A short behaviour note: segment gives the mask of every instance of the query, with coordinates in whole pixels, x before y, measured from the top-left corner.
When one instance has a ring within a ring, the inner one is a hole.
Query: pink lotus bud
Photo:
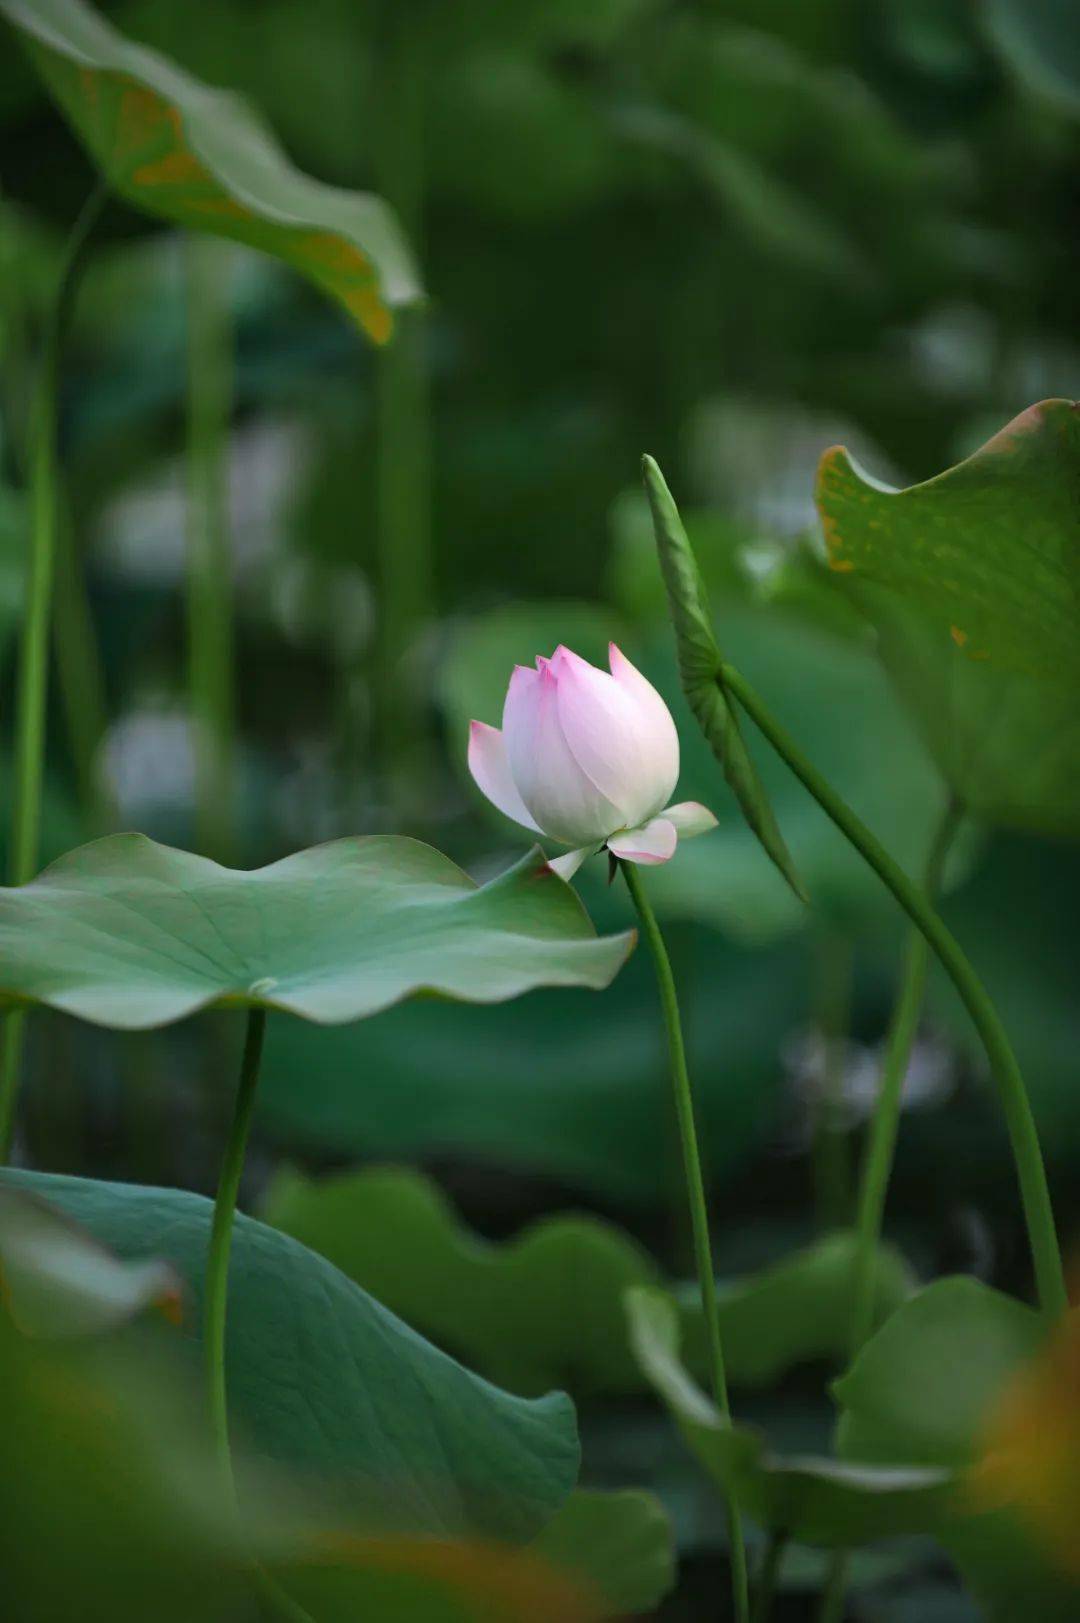
[[[615,855],[634,862],[661,863],[673,856],[680,831],[685,836],[716,826],[712,813],[693,803],[665,809],[679,774],[679,744],[674,722],[661,696],[612,643],[609,649],[610,674],[599,670],[562,645],[551,658],[537,657],[535,669],[518,665],[513,672],[504,707],[502,731],[475,721],[470,725],[469,766],[476,783],[496,806],[520,825],[577,848],[552,865],[568,878],[586,856],[606,844]]]

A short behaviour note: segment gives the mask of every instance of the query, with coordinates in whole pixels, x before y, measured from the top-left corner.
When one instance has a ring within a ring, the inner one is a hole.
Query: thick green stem
[[[1056,1320],[1068,1307],[1068,1298],[1047,1180],[1036,1127],[1020,1069],[1001,1021],[964,952],[918,886],[893,859],[865,825],[804,756],[792,738],[769,711],[755,691],[734,667],[724,664],[717,679],[736,698],[772,746],[877,874],[931,946],[965,1004],[984,1046],[1000,1096],[1016,1166],[1040,1304],[1047,1316]]]
[[[712,1388],[717,1407],[726,1419],[731,1417],[725,1370],[704,1183],[697,1138],[692,1095],[674,977],[660,929],[635,864],[620,864],[654,962],[667,1035],[673,1088],[681,1142],[685,1180],[691,1218],[695,1256],[708,1342]],[[737,1623],[749,1623],[749,1605],[746,1554],[739,1509],[733,1498],[728,1499],[727,1510],[734,1608]]]
[[[434,611],[430,478],[430,405],[426,346],[427,320],[423,307],[397,311],[394,336],[376,359],[376,478],[378,577],[376,719],[380,757],[393,800],[401,805],[404,786],[427,770],[427,742],[420,687],[412,667],[423,629]],[[416,252],[422,250],[425,188],[423,30],[417,29],[407,9],[393,4],[385,10],[379,76],[377,170],[380,191],[397,214]]]
[[[854,1359],[873,1329],[875,1267],[900,1120],[903,1088],[922,1009],[929,961],[929,946],[918,929],[912,931],[891,1019],[882,1074],[862,1167],[855,1237],[856,1248],[851,1291],[852,1311],[849,1341],[850,1358]],[[924,892],[931,902],[939,889],[945,861],[963,815],[957,802],[951,797],[931,845],[924,878]],[[842,1615],[850,1552],[840,1547],[832,1555],[820,1618],[836,1623]]]
[[[235,817],[232,581],[228,515],[228,439],[232,400],[232,339],[227,280],[231,261],[228,245],[193,235],[187,243],[188,377],[188,642],[190,713],[195,736],[197,845],[202,852],[226,863],[234,856]]]
[[[231,1496],[235,1494],[228,1425],[225,1359],[225,1341],[229,1261],[236,1202],[254,1108],[266,1021],[265,1009],[252,1009],[249,1013],[233,1116],[219,1178],[206,1268],[204,1302],[204,1355],[211,1426],[222,1477]]]
[[[85,202],[69,237],[43,341],[33,419],[30,456],[31,538],[19,659],[15,733],[10,876],[12,885],[27,883],[37,868],[48,691],[50,628],[54,584],[58,498],[58,397],[61,351],[86,242],[105,204],[108,190],[101,183]],[[0,1079],[0,1161],[10,1154],[21,1068],[23,1014],[16,1012],[7,1016],[3,1044],[3,1073]]]

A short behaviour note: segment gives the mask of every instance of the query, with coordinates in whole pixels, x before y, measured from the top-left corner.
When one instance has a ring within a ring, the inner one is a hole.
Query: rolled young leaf
[[[807,898],[740,731],[737,714],[721,682],[722,657],[716,643],[700,574],[677,508],[657,463],[649,456],[643,457],[643,473],[677,646],[681,683],[690,708],[719,762],[747,822],[765,850],[800,899]]]
[[[256,112],[235,94],[204,85],[155,52],[129,41],[81,0],[0,0],[0,13],[19,31],[47,86],[110,186],[130,203],[186,227],[234,239],[285,260],[342,305],[356,323],[376,342],[384,342],[393,330],[393,308],[416,301],[421,292],[412,257],[393,212],[380,198],[327,185],[303,174],[292,165]]]

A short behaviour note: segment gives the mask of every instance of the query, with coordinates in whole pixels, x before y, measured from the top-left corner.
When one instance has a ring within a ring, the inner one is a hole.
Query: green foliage
[[[558,1568],[579,1576],[600,1599],[604,1615],[623,1615],[652,1611],[674,1585],[675,1567],[671,1525],[660,1503],[653,1494],[632,1490],[607,1493],[580,1489],[571,1494],[531,1547]]]
[[[68,853],[29,885],[0,893],[0,941],[7,939],[0,988],[10,1001],[44,1004],[104,1025],[135,1029],[162,1024],[209,1005],[281,1008],[323,1025],[358,1020],[422,990],[474,1001],[500,1001],[542,984],[606,986],[633,945],[633,934],[598,940],[575,896],[534,851],[496,880],[480,888],[442,854],[416,841],[390,836],[332,842],[247,874],[134,835],[115,835]]]
[[[1033,91],[1075,118],[1080,115],[1080,40],[1070,8],[1055,0],[988,0],[982,12],[982,21],[1005,64]]]
[[[129,42],[81,0],[3,0],[0,11],[18,30],[50,90],[110,186],[136,206],[196,230],[232,238],[285,260],[343,305],[353,319],[376,341],[383,342],[392,331],[393,307],[416,300],[420,290],[410,254],[391,211],[379,198],[331,187],[306,177],[291,165],[262,121],[237,96],[203,85],[154,52]]]
[[[722,660],[714,636],[700,575],[677,509],[657,464],[646,456],[643,471],[678,650],[680,679],[688,704],[717,759],[751,829],[798,896],[806,898],[769,803],[743,741],[734,704],[726,694],[721,679]]]
[[[1076,696],[1080,683],[1080,640],[1077,636],[1080,550],[1074,519],[1080,462],[1080,417],[1072,401],[1052,400],[1030,407],[969,458],[933,479],[897,492],[864,475],[841,448],[825,453],[819,474],[818,499],[833,572],[878,630],[883,660],[916,717],[938,766],[966,808],[988,821],[1058,833],[1080,834],[1080,780],[1075,767],[1080,735]]]
[[[334,1487],[338,1503],[369,1531],[422,1532],[448,1537],[484,1536],[522,1541],[536,1534],[569,1493],[576,1477],[578,1454],[572,1406],[561,1394],[530,1403],[496,1390],[425,1342],[327,1262],[287,1236],[240,1215],[233,1241],[227,1346],[230,1407],[240,1439],[247,1437],[260,1456]],[[184,1283],[190,1299],[183,1321],[184,1343],[194,1362],[199,1352],[198,1308],[210,1227],[211,1202],[189,1193],[10,1170],[2,1175],[5,1187],[42,1195],[123,1259],[166,1259]]]
[[[661,1292],[637,1288],[629,1293],[627,1304],[634,1350],[646,1377],[664,1403],[688,1445],[718,1484],[758,1523],[809,1543],[852,1545],[892,1535],[935,1530],[940,1526],[953,1488],[952,1473],[942,1468],[852,1465],[829,1458],[775,1456],[760,1433],[726,1421],[680,1363],[678,1321],[674,1304]]]
[[[465,1227],[436,1186],[417,1172],[373,1168],[312,1181],[295,1172],[279,1173],[265,1200],[264,1219],[324,1256],[417,1329],[459,1355],[499,1384],[528,1396],[564,1384],[577,1396],[635,1393],[643,1389],[642,1375],[628,1342],[623,1299],[627,1288],[659,1285],[659,1269],[644,1250],[614,1226],[587,1216],[549,1217],[501,1245],[487,1242]],[[737,1384],[767,1386],[797,1364],[839,1356],[846,1344],[853,1251],[848,1235],[832,1236],[759,1273],[720,1284],[720,1315],[729,1377]],[[910,1274],[895,1253],[883,1250],[878,1263],[876,1319],[884,1319],[910,1294]],[[691,1367],[701,1376],[707,1369],[705,1334],[697,1294],[687,1287],[680,1314]]]
[[[272,1022],[260,1086],[261,1121],[278,1140],[330,1154],[394,1159],[439,1154],[549,1175],[612,1199],[655,1205],[670,1197],[676,1152],[665,1084],[663,1036],[649,961],[638,951],[602,998],[584,997],[580,991],[544,990],[506,1006],[481,1008],[419,998],[354,1027],[315,1031],[296,1021]],[[781,1042],[806,1007],[804,960],[799,947],[783,943],[751,953],[738,951],[701,927],[683,926],[673,943],[691,1016],[689,1048],[701,1085],[703,1138],[713,1177],[723,1179],[769,1135],[783,1082]],[[609,927],[626,920],[621,898],[596,885],[593,905],[607,910]]]
[[[0,1186],[0,1294],[14,1325],[26,1336],[63,1337],[97,1334],[124,1323],[154,1305],[173,1318],[180,1312],[179,1282],[173,1270],[158,1258],[121,1262],[83,1230],[60,1215],[44,1201],[19,1189]]]

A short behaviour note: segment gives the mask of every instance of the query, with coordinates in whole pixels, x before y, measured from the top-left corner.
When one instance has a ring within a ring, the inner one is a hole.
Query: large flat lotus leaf
[[[668,1200],[678,1154],[655,978],[647,955],[637,951],[602,998],[560,989],[533,992],[511,1005],[480,1007],[419,998],[351,1027],[317,1030],[298,1020],[271,1020],[260,1086],[260,1123],[286,1146],[344,1157],[407,1159],[439,1154],[547,1175],[615,1200],[655,1204]],[[792,941],[749,952],[737,950],[703,927],[674,922],[668,932],[687,1009],[687,1036],[700,1107],[703,1148],[714,1180],[731,1176],[773,1131],[784,1081],[781,1047],[805,1014],[808,980],[802,946]],[[625,895],[599,882],[590,900],[608,928],[630,917]]]
[[[253,872],[235,871],[137,835],[115,835],[69,852],[26,886],[0,891],[0,999],[44,1004],[99,1024],[131,1029],[158,1026],[211,1004],[282,1009],[324,1025],[359,1020],[423,990],[473,1002],[499,1002],[541,985],[604,987],[610,982],[632,947],[633,932],[598,939],[576,897],[535,850],[497,879],[479,888],[445,856],[414,840],[393,836],[344,839],[308,850]]]
[[[488,1242],[464,1225],[436,1184],[414,1171],[378,1168],[312,1180],[294,1172],[281,1172],[266,1196],[265,1219],[320,1252],[410,1324],[500,1384],[529,1396],[563,1384],[577,1395],[641,1392],[645,1382],[628,1340],[623,1297],[628,1287],[660,1284],[659,1267],[635,1241],[609,1223],[577,1214],[546,1218],[505,1243]],[[736,1384],[767,1385],[799,1363],[843,1354],[847,1339],[854,1248],[848,1236],[834,1236],[759,1274],[721,1282],[721,1315],[729,1375]],[[899,1257],[883,1251],[877,1269],[877,1316],[885,1317],[911,1293],[911,1279]],[[707,1368],[704,1332],[696,1292],[688,1292],[680,1311],[691,1367],[701,1376]]]
[[[406,1617],[424,1623],[590,1623],[612,1611],[595,1581],[599,1562],[578,1547],[583,1519],[572,1498],[554,1523],[551,1551],[411,1534],[373,1536],[363,1522],[349,1521],[347,1508],[312,1504],[292,1488],[286,1513],[277,1482],[270,1515],[262,1510],[263,1494],[247,1495],[242,1525],[225,1504],[196,1387],[183,1379],[162,1340],[31,1342],[16,1332],[0,1307],[0,1381],[10,1410],[4,1436],[19,1470],[6,1472],[0,1484],[0,1549],[3,1553],[5,1607],[21,1623],[48,1623],[77,1614],[81,1623],[205,1623],[250,1623],[257,1609],[250,1575],[252,1552],[318,1623],[386,1623]],[[633,1566],[643,1580],[650,1549],[662,1551],[662,1534],[646,1518],[644,1506],[629,1505],[628,1527],[649,1536],[646,1550]],[[601,1522],[631,1495],[587,1496],[601,1500],[598,1519],[586,1503],[584,1523]]]
[[[416,299],[420,292],[410,254],[392,212],[380,198],[319,183],[294,168],[262,121],[238,96],[200,83],[155,52],[127,40],[81,0],[0,0],[0,12],[20,31],[45,82],[111,187],[134,205],[188,227],[241,241],[287,261],[343,306],[371,337],[381,342],[391,334],[393,308]]]
[[[233,1243],[227,1345],[230,1409],[239,1433],[260,1457],[291,1468],[333,1488],[341,1511],[369,1528],[525,1540],[539,1531],[573,1487],[578,1460],[573,1408],[561,1393],[532,1403],[500,1392],[424,1341],[326,1261],[294,1240],[242,1215],[238,1217]],[[212,1210],[211,1202],[190,1193],[8,1170],[2,1184],[42,1195],[123,1258],[165,1258],[188,1287],[193,1305],[183,1325],[184,1343],[196,1364],[200,1353],[198,1312]]]
[[[1080,833],[1080,709],[1080,532],[1075,521],[1080,485],[1080,413],[1070,400],[1049,400],[1029,408],[967,460],[922,484],[895,491],[866,476],[840,447],[824,454],[816,493],[833,572],[879,631],[882,657],[910,706],[944,775],[968,809],[989,821],[1059,833]]]
[[[934,1531],[941,1523],[954,1490],[952,1473],[944,1469],[852,1465],[834,1459],[773,1454],[761,1433],[725,1420],[680,1362],[678,1320],[675,1304],[661,1292],[639,1288],[628,1293],[627,1304],[633,1345],[643,1371],[690,1447],[716,1482],[758,1523],[807,1543],[853,1545],[889,1536]]]

